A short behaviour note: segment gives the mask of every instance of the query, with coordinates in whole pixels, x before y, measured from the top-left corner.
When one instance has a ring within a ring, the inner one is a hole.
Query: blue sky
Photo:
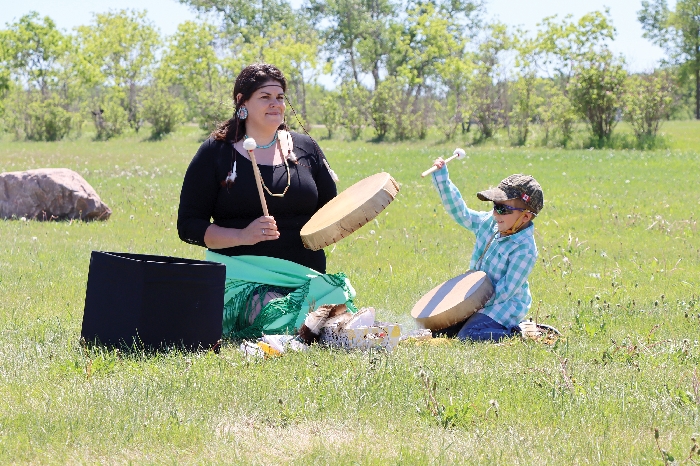
[[[641,7],[641,0],[533,0],[529,1],[517,0],[488,0],[487,15],[511,26],[521,26],[530,31],[535,30],[537,23],[547,16],[557,15],[561,17],[571,13],[576,19],[588,12],[609,7],[618,35],[613,47],[616,52],[624,55],[631,71],[642,71],[651,69],[664,54],[661,50],[642,37],[642,31],[636,18],[636,13]],[[147,10],[148,16],[159,28],[162,34],[173,34],[178,24],[189,19],[196,19],[197,15],[190,9],[174,0],[92,0],[88,2],[84,0],[29,0],[15,1],[5,0],[0,12],[0,26],[13,21],[33,10],[52,18],[60,28],[68,30],[76,26],[89,23],[93,13],[126,8]],[[670,7],[675,4],[675,0],[669,0]],[[293,5],[301,0],[292,0]]]

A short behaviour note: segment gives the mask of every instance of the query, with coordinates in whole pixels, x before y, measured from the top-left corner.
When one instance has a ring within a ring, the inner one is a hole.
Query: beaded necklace
[[[257,145],[256,143],[256,148],[259,149],[266,149],[271,147],[278,139],[278,131],[275,131],[275,133],[271,142],[265,145]],[[246,135],[245,133],[244,138],[244,139],[248,139],[247,133]]]

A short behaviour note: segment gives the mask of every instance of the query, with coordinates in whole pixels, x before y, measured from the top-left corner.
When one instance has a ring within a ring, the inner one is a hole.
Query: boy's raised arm
[[[475,232],[478,227],[483,220],[482,216],[483,212],[478,212],[468,208],[459,191],[449,178],[449,174],[446,165],[442,168],[433,173],[432,178],[433,184],[440,195],[441,201],[447,212],[457,223],[473,232]]]

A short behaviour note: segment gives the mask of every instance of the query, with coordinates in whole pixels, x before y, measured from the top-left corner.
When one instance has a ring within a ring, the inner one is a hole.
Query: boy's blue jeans
[[[446,336],[451,337],[456,337],[463,341],[465,340],[482,341],[495,341],[512,336],[513,330],[503,326],[483,313],[477,312],[470,317],[465,321],[454,325],[440,332]]]

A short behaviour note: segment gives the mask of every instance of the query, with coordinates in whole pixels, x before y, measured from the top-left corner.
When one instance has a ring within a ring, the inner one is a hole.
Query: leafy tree
[[[362,73],[372,73],[375,90],[380,82],[380,72],[384,59],[389,52],[388,37],[389,26],[397,20],[398,4],[391,0],[310,0],[307,7],[316,24],[328,24],[320,33],[326,44],[326,50],[339,64],[341,73],[348,75],[358,84]]]
[[[110,99],[118,95],[120,105],[127,112],[129,125],[138,132],[142,124],[139,96],[140,89],[147,84],[156,61],[155,53],[160,45],[160,35],[153,24],[147,20],[145,11],[120,10],[121,11],[95,15],[91,25],[77,27],[79,49],[82,59],[82,75],[87,85],[100,89],[116,88],[117,92],[111,95]],[[99,108],[94,108],[92,112],[100,112]]]
[[[584,15],[577,21],[573,21],[571,15],[567,15],[562,21],[558,21],[556,16],[547,17],[538,25],[540,29],[537,35],[536,44],[541,57],[537,68],[552,73],[565,91],[575,69],[592,54],[604,52],[615,36],[615,30],[610,19],[609,9],[604,12],[594,12]]]
[[[14,135],[15,139],[20,140],[26,138],[25,127],[26,120],[28,113],[29,99],[37,94],[29,94],[12,80],[8,81],[8,88],[4,93],[4,97],[2,102],[3,110],[3,130]]]
[[[319,59],[321,42],[318,36],[304,17],[300,15],[297,24],[292,27],[283,28],[279,26],[272,27],[265,37],[261,37],[254,40],[253,47],[241,47],[237,54],[242,63],[263,62],[272,63],[282,70],[286,77],[289,84],[287,94],[290,102],[293,106],[293,113],[299,112],[295,118],[289,121],[290,125],[298,124],[296,117],[305,122],[308,117],[306,100],[308,86],[313,83],[323,70],[329,71]]]
[[[217,101],[230,100],[231,79],[216,52],[217,30],[210,24],[187,21],[179,25],[175,34],[167,39],[167,45],[154,76],[156,82],[178,90],[186,105],[185,118],[189,120],[195,119],[199,121],[204,117],[210,118],[213,110],[218,107]],[[230,117],[230,104],[226,108],[226,114],[213,119],[218,120]]]
[[[505,70],[503,66],[502,54],[506,52],[512,48],[512,38],[508,33],[506,26],[500,23],[495,23],[488,26],[489,34],[483,42],[479,45],[478,50],[474,56],[475,70],[470,91],[470,98],[472,102],[472,114],[479,128],[481,138],[491,138],[499,125],[503,124],[507,113],[507,94]]]
[[[288,26],[293,26],[295,17],[290,3],[286,0],[259,0],[255,2],[240,0],[178,0],[183,4],[188,5],[200,13],[213,15],[219,17],[222,22],[222,28],[227,39],[232,42],[240,38],[247,44],[253,43],[255,38],[266,37],[273,26],[280,26],[284,28]]]
[[[5,93],[11,90],[12,96],[7,100],[12,113],[5,123],[13,129],[18,138],[24,137],[31,140],[56,140],[65,137],[70,130],[73,117],[70,111],[69,89],[69,63],[67,58],[71,43],[70,39],[57,29],[55,23],[48,17],[41,18],[37,12],[31,12],[12,24],[0,34],[0,92]]]
[[[81,71],[81,64],[82,58],[80,55],[77,41],[75,35],[66,35],[64,43],[65,52],[59,59],[56,80],[58,84],[53,92],[59,96],[62,107],[72,113],[72,120],[79,133],[84,120],[88,118],[88,114],[82,110],[83,104],[90,95],[90,88],[85,86]]]
[[[673,80],[669,71],[660,71],[650,74],[639,74],[628,77],[624,102],[625,106],[625,117],[630,123],[639,142],[642,143],[657,136],[661,121],[669,117],[673,100]]]
[[[38,12],[31,12],[12,24],[3,35],[3,43],[5,68],[15,75],[18,81],[26,86],[28,90],[37,89],[45,96],[49,95],[52,88],[57,87],[58,63],[60,57],[66,53],[66,38],[56,27],[55,23],[48,17],[40,18]]]
[[[536,41],[539,54],[537,68],[548,73],[553,78],[549,83],[559,85],[558,93],[548,85],[546,93],[553,93],[554,101],[546,103],[546,107],[540,113],[547,126],[545,139],[549,141],[549,130],[555,127],[560,134],[562,143],[566,144],[571,136],[575,115],[583,117],[589,124],[593,133],[600,143],[609,140],[621,105],[621,95],[624,73],[621,63],[612,57],[608,47],[617,32],[611,23],[609,9],[602,12],[594,12],[584,15],[575,22],[570,15],[559,21],[556,16],[546,18],[540,23]],[[570,105],[561,99],[570,98]]]
[[[220,123],[229,119],[232,117],[234,108],[231,97],[223,94],[205,93],[201,93],[198,102],[199,107],[198,114],[196,118],[199,128],[208,134],[215,129]]]
[[[391,30],[391,52],[387,61],[387,71],[389,76],[402,76],[406,78],[411,89],[415,93],[420,94],[423,88],[428,85],[430,80],[438,76],[437,66],[452,56],[459,56],[464,52],[465,42],[449,19],[444,17],[439,10],[431,3],[425,3],[417,6],[407,12],[407,16],[403,22],[393,24]]]
[[[464,123],[469,120],[470,112],[470,97],[468,91],[474,71],[474,66],[471,60],[465,59],[466,54],[458,54],[447,58],[444,62],[436,65],[438,89],[444,89],[444,94],[436,99],[436,116],[435,123],[448,140],[453,139],[460,125],[464,130]]]
[[[8,63],[10,57],[9,42],[9,31],[4,30],[0,30],[0,104],[2,101],[1,99],[10,87],[11,73]]]
[[[574,71],[574,75],[569,84],[570,97],[574,108],[588,123],[593,134],[597,139],[599,148],[609,141],[613,130],[617,123],[622,107],[622,95],[627,74],[624,68],[622,59],[616,59],[610,51],[604,50],[600,53],[590,51]]]
[[[674,10],[670,10],[666,0],[642,0],[642,9],[638,13],[638,18],[645,32],[644,36],[665,49],[669,55],[671,61],[681,65],[682,77],[693,76],[695,81],[695,118],[700,120],[700,0],[677,0]]]
[[[46,98],[39,91],[29,92],[15,83],[11,83],[5,99],[6,112],[4,120],[5,129],[13,132],[16,139],[25,139],[35,141],[57,141],[68,135],[71,129],[74,115],[70,112],[64,109],[58,93],[52,93]]]
[[[446,30],[450,35],[450,55],[434,64],[436,73],[434,91],[435,123],[448,140],[452,139],[460,125],[463,133],[468,130],[473,102],[470,90],[476,70],[474,54],[467,51],[468,46],[483,28],[482,15],[485,9],[484,2],[475,0],[454,0],[438,2],[439,14],[443,17],[450,18]]]
[[[370,106],[371,112],[371,121],[378,139],[383,139],[389,132],[398,140],[417,138],[423,139],[427,134],[427,130],[433,117],[434,109],[434,99],[433,95],[418,96],[410,91],[410,80],[404,76],[390,76],[381,82],[379,86],[372,95]]]
[[[391,25],[389,33],[390,52],[387,56],[386,63],[388,79],[377,87],[373,107],[373,118],[378,135],[382,137],[390,129],[398,139],[413,137],[424,137],[429,126],[433,124],[437,108],[439,124],[449,138],[454,133],[455,129],[463,120],[466,86],[469,79],[470,64],[464,60],[466,53],[467,36],[455,16],[449,14],[452,3],[415,2],[407,12],[402,22],[396,22]],[[463,2],[470,5],[474,2]]]
[[[5,81],[1,75],[0,77],[0,119],[2,119],[5,115],[6,108],[6,104],[5,100],[7,97],[9,89],[9,80]],[[2,120],[0,120],[0,133],[6,129],[4,124]]]
[[[537,41],[527,38],[524,31],[518,30],[513,38],[513,42],[516,53],[516,79],[512,86],[511,93],[512,108],[509,120],[515,123],[515,145],[526,145],[530,130],[530,124],[542,99],[536,92],[536,86],[539,80],[537,76],[537,67],[540,56]]]

